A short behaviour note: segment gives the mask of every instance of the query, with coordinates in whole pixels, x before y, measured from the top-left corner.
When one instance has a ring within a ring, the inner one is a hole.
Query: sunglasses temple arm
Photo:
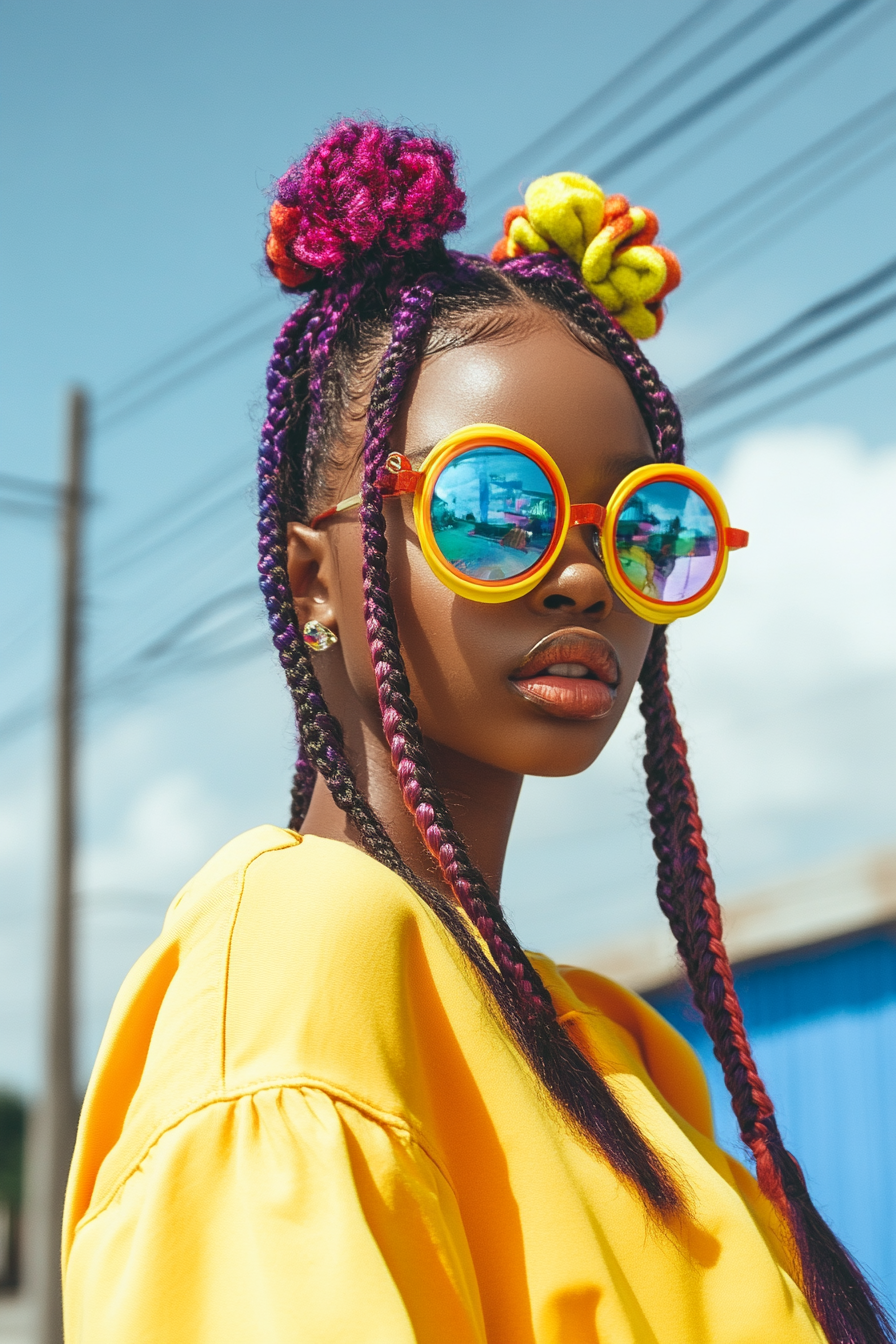
[[[422,478],[423,473],[413,471],[407,458],[394,453],[387,461],[386,466],[393,469],[381,472],[377,478],[376,485],[384,496],[388,496],[415,492],[418,481]],[[337,514],[357,506],[361,503],[361,494],[356,494],[339,502],[314,517],[309,525],[314,529],[322,521]]]

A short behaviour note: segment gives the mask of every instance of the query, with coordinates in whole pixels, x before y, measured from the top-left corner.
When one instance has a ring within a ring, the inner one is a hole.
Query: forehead
[[[565,474],[624,470],[653,459],[651,440],[623,376],[612,364],[581,345],[558,320],[548,315],[515,323],[501,335],[443,351],[425,360],[418,370],[397,429],[406,453],[414,456],[466,424],[496,423],[526,434],[549,451]]]

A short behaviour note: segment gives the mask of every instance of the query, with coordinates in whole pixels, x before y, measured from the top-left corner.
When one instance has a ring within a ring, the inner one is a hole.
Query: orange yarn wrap
[[[504,235],[491,252],[492,261],[498,262],[544,250],[569,256],[580,268],[584,284],[637,340],[646,339],[660,331],[664,316],[663,300],[681,281],[681,267],[674,253],[654,242],[660,227],[653,211],[630,205],[626,197],[617,193],[606,198],[598,185],[582,175],[560,172],[534,181],[526,192],[525,204],[512,207],[504,217]]]
[[[301,212],[297,207],[285,206],[276,200],[270,208],[270,230],[266,242],[266,255],[276,278],[286,287],[291,289],[308,282],[314,274],[312,270],[296,262],[289,253],[289,245],[297,236],[300,226]]]

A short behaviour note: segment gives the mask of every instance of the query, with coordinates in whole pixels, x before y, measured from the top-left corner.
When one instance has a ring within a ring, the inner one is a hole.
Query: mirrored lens
[[[719,543],[714,516],[703,497],[687,485],[673,481],[648,482],[631,495],[617,518],[615,541],[619,563],[628,582],[645,597],[668,603],[686,601],[700,593],[711,581],[715,569]]]
[[[553,535],[557,504],[551,484],[541,468],[526,455],[500,446],[481,446],[453,458],[438,476],[431,503],[431,520],[435,541],[445,561],[464,576],[488,583],[515,578],[529,570],[544,556]]]

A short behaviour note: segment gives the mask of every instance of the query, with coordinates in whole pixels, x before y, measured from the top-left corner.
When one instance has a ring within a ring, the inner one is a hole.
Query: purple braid
[[[656,629],[640,677],[646,734],[645,766],[650,817],[658,868],[658,901],[669,922],[698,1007],[722,1069],[743,1140],[754,1156],[759,1186],[785,1217],[797,1250],[807,1298],[830,1340],[839,1344],[884,1344],[894,1338],[885,1314],[855,1262],[814,1208],[799,1164],[784,1146],[770,1099],[756,1067],[722,936],[722,922],[686,750],[668,682],[665,627]],[[564,296],[566,310],[583,330],[599,340],[625,377],[649,429],[659,460],[683,461],[683,434],[677,404],[633,339],[584,288],[567,262],[541,254],[508,263],[503,268],[527,284],[546,283]]]
[[[323,775],[341,807],[358,809],[356,824],[378,850],[383,848],[383,831],[369,806],[357,803],[362,797],[341,748],[341,728],[329,713],[296,620],[287,571],[285,520],[280,500],[280,484],[293,397],[292,383],[307,363],[316,330],[322,321],[321,305],[312,300],[287,320],[275,344],[267,375],[269,413],[262,430],[258,467],[259,491],[259,564],[260,582],[278,655],[294,702],[301,741],[293,790],[291,823],[299,826],[309,803],[316,770]]]
[[[269,413],[262,431],[258,468],[259,484],[259,577],[278,653],[294,703],[301,742],[292,792],[291,825],[298,830],[304,818],[318,771],[322,775],[338,805],[348,813],[368,853],[401,876],[435,912],[497,999],[500,995],[496,973],[455,906],[444,893],[421,881],[401,858],[381,822],[362,793],[343,751],[341,728],[330,715],[303,639],[299,636],[287,572],[286,535],[282,485],[295,384],[308,376],[309,357],[315,334],[325,322],[321,301],[313,299],[287,320],[276,342],[267,377]],[[293,506],[304,510],[303,481],[293,482]]]
[[[411,696],[390,595],[385,522],[377,479],[388,454],[388,438],[410,375],[419,360],[434,302],[444,283],[433,275],[404,291],[394,318],[392,339],[382,362],[371,399],[365,443],[361,514],[364,556],[365,615],[384,728],[402,795],[426,846],[458,902],[486,944],[500,975],[493,990],[507,1021],[537,1075],[579,1131],[593,1139],[619,1174],[637,1184],[656,1208],[670,1210],[679,1206],[679,1197],[665,1169],[618,1102],[609,1087],[557,1020],[549,993],[506,921],[500,903],[470,859],[434,778]]]

